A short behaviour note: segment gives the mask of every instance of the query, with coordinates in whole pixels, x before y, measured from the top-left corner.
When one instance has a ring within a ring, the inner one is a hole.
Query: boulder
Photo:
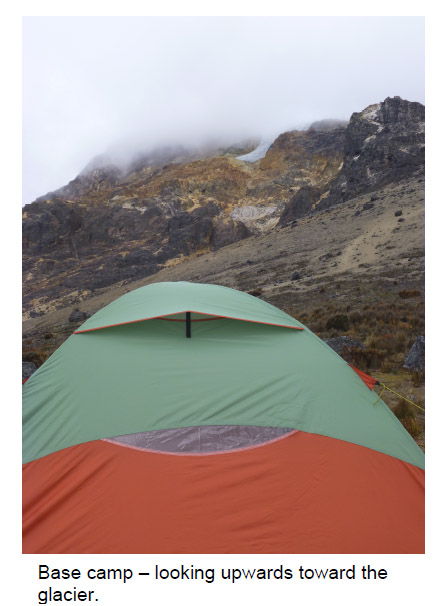
[[[37,369],[37,367],[35,363],[27,361],[22,361],[22,380],[28,379]]]
[[[81,311],[77,309],[76,309],[71,312],[71,313],[69,317],[69,322],[78,323],[76,322],[81,322],[85,320],[91,316],[86,312]]]
[[[419,371],[423,371],[425,368],[425,336],[418,336],[409,351],[405,359],[404,363],[404,367],[410,370]]]

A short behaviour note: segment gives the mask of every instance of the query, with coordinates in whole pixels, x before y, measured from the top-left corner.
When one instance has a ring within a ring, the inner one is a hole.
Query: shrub
[[[403,353],[405,350],[407,342],[406,335],[401,332],[391,333],[381,334],[373,336],[369,339],[368,346],[370,348],[377,349],[386,352],[386,354]]]
[[[352,324],[357,324],[361,322],[362,322],[363,318],[362,314],[358,311],[353,311],[355,312],[351,312],[349,316],[349,319]]]
[[[425,380],[425,374],[424,370],[415,370],[417,371],[413,371],[411,377],[413,386],[415,387],[419,387],[424,384]]]
[[[393,409],[394,414],[396,415],[399,420],[403,420],[407,418],[415,418],[415,412],[413,407],[403,399],[398,399],[397,403]]]
[[[409,417],[401,421],[406,430],[410,433],[411,436],[415,439],[420,435],[421,431],[418,421],[414,418]]]
[[[372,348],[368,348],[363,350],[355,348],[351,351],[349,351],[346,360],[352,364],[356,366],[362,370],[380,369],[386,355],[384,351],[382,351]]]
[[[421,292],[418,290],[403,290],[398,292],[399,297],[403,299],[412,298],[421,296]]]
[[[380,370],[385,373],[390,373],[394,371],[395,371],[396,366],[391,362],[388,360],[384,360],[381,365],[381,366]]]
[[[403,400],[399,400],[397,404],[393,410],[394,413],[412,437],[417,438],[421,431],[420,426],[416,418],[415,411],[412,406]]]
[[[41,366],[46,360],[49,356],[47,352],[40,350],[25,350],[22,354],[22,360],[26,362],[30,362],[34,363],[37,367]]]
[[[345,331],[349,330],[350,325],[348,316],[345,314],[337,314],[337,315],[330,317],[327,321],[326,325],[326,329],[330,330],[331,329],[335,329],[341,331]]]

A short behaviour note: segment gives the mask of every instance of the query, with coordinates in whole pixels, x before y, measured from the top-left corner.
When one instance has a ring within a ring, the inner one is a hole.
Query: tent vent
[[[169,453],[201,453],[220,452],[248,448],[268,443],[294,432],[294,428],[246,426],[230,426],[201,426],[149,431],[139,433],[117,436],[107,440],[139,449]]]

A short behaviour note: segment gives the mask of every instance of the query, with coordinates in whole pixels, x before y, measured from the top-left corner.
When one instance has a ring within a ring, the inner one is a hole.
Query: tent
[[[180,282],[150,284],[124,295],[91,316],[24,384],[23,441],[23,552],[28,553],[420,553],[424,551],[424,457],[422,451],[374,390],[339,356],[303,324],[261,299],[221,286]]]

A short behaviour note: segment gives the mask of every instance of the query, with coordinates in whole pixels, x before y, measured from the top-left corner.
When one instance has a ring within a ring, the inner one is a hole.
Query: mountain
[[[412,178],[419,192],[424,170],[424,105],[393,97],[353,114],[349,122],[326,120],[314,123],[306,130],[285,132],[271,143],[251,141],[227,148],[187,149],[183,147],[166,147],[138,154],[123,168],[106,155],[93,159],[73,181],[25,206],[23,212],[24,318],[38,317],[56,309],[76,305],[112,287],[125,287],[135,281],[157,275],[159,271],[185,263],[197,256],[213,253],[225,247],[267,234],[276,239],[279,231],[304,217],[314,216],[366,194],[371,194],[366,203],[370,208],[381,189]]]
[[[250,149],[240,147],[214,151],[203,158],[183,149],[164,149],[140,156],[124,170],[103,156],[95,159],[71,183],[23,207],[24,302],[26,310],[35,314],[46,312],[56,300],[91,295],[97,290],[125,280],[131,280],[151,274],[190,255],[218,249],[256,233],[266,232],[274,228],[285,205],[299,188],[305,184],[323,187],[337,172],[342,160],[345,129],[341,123],[334,128],[327,124],[324,131],[320,128],[284,133],[275,140],[262,158],[254,163],[244,159]]]

